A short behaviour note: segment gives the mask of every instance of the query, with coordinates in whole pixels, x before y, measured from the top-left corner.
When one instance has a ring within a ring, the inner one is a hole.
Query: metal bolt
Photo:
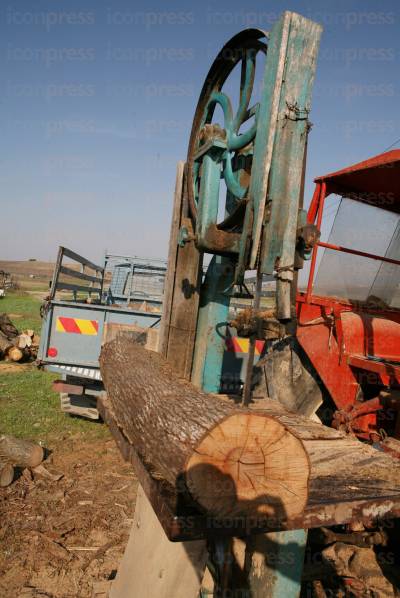
[[[182,226],[179,231],[178,236],[178,244],[180,247],[184,247],[187,242],[192,241],[194,237],[190,234],[187,228],[188,227]]]

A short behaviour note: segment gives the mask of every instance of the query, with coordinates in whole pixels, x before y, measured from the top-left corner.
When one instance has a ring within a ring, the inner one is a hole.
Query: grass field
[[[0,360],[0,432],[40,442],[47,450],[42,466],[54,479],[37,470],[30,473],[16,468],[14,481],[9,487],[0,489],[0,597],[9,598],[41,596],[91,598],[97,584],[112,579],[124,552],[134,512],[137,484],[131,466],[124,463],[106,425],[93,421],[70,416],[61,412],[59,395],[52,391],[52,381],[58,376],[38,369],[34,363],[16,363]],[[31,328],[40,333],[40,299],[45,293],[33,295],[32,287],[24,286],[25,292],[7,292],[7,296],[0,300],[0,312],[7,312],[18,329]],[[80,551],[74,552],[75,546],[84,548]]]
[[[32,329],[38,334],[40,333],[41,325],[40,311],[41,301],[37,298],[23,291],[7,291],[6,296],[0,300],[0,313],[4,312],[8,314],[16,327],[21,331],[25,329]]]
[[[61,440],[66,436],[81,434],[88,440],[109,435],[106,426],[92,421],[70,416],[61,412],[59,397],[51,388],[52,381],[58,376],[37,369],[35,365],[23,366],[19,372],[17,366],[11,371],[2,372],[2,367],[0,363],[0,433],[10,434],[19,437],[30,438],[45,442],[57,439]]]
[[[51,383],[57,376],[38,369],[35,364],[14,364],[10,368],[10,363],[0,361],[0,432],[22,437],[36,439],[45,442],[51,439],[61,438],[65,435],[84,435],[85,439],[93,439],[108,436],[108,429],[102,424],[63,414],[60,410],[58,394],[54,393],[51,388]],[[40,333],[41,321],[39,310],[41,302],[37,299],[23,292],[9,292],[5,298],[0,301],[0,312],[5,312],[9,314],[13,322],[19,330],[31,328]]]

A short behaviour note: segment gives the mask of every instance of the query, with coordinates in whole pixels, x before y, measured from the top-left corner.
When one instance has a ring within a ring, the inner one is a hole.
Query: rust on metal
[[[224,255],[237,254],[239,248],[240,238],[240,234],[230,233],[220,229],[214,224],[210,224],[207,229],[204,236],[204,241],[201,245],[201,248],[197,242],[198,248],[202,250],[213,249],[217,249],[220,255]]]
[[[61,380],[55,380],[52,384],[52,389],[57,393],[64,393],[76,395],[80,396],[84,394],[84,386],[75,384],[66,383],[65,381]]]
[[[320,231],[317,226],[313,224],[307,223],[297,231],[298,237],[298,241],[300,241],[306,252],[311,251],[316,244],[320,238]]]

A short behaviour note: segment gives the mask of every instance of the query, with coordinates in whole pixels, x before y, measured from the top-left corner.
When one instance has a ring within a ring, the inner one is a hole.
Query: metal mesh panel
[[[131,288],[131,294],[136,297],[151,298],[149,297],[162,299],[163,294],[165,276],[153,271],[142,270],[139,268],[135,267],[134,272],[129,274],[127,281],[127,288]]]
[[[125,294],[126,283],[129,275],[130,269],[129,266],[113,268],[112,277],[110,287],[111,293],[114,295],[121,295]]]
[[[109,301],[121,302],[132,301],[149,301],[162,302],[166,269],[166,262],[162,260],[156,260],[134,257],[114,256],[108,255],[106,259],[106,277],[105,292]]]

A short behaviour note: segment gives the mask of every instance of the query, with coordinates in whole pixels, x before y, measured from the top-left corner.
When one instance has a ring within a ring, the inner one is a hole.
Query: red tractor
[[[400,150],[393,150],[333,173],[317,178],[314,194],[307,214],[307,224],[316,241],[312,250],[307,280],[300,283],[295,302],[297,326],[295,335],[272,342],[257,366],[259,376],[254,398],[267,395],[278,400],[291,410],[313,417],[318,416],[325,424],[334,426],[400,458]],[[321,594],[313,587],[314,594],[324,596],[322,585],[331,592],[336,580],[342,590],[330,595],[367,596],[392,596],[393,587],[400,587],[400,553],[398,546],[399,520],[385,529],[374,526],[342,526],[310,532],[309,539],[311,578],[315,579],[315,558],[320,555],[323,566],[320,572]]]
[[[313,247],[306,284],[296,297],[297,327],[295,337],[287,337],[273,346],[257,365],[263,367],[267,394],[279,400],[290,409],[311,416],[316,413],[325,423],[354,434],[361,439],[380,444],[381,448],[400,455],[400,165],[400,150],[393,150],[336,172],[318,178],[307,217],[309,227],[322,232]]]
[[[329,212],[329,196],[336,195],[341,197],[327,243],[319,239],[313,250],[306,291],[298,293],[296,302],[298,322],[297,339],[315,370],[334,407],[331,422],[333,426],[350,432],[362,439],[380,444],[382,448],[400,456],[400,439],[400,422],[400,174],[400,150],[393,150],[339,171],[317,178],[315,190],[308,212],[308,224],[314,224],[324,234],[324,215]],[[316,273],[317,263],[322,247],[324,251]],[[328,414],[323,412],[321,416],[326,420]]]

